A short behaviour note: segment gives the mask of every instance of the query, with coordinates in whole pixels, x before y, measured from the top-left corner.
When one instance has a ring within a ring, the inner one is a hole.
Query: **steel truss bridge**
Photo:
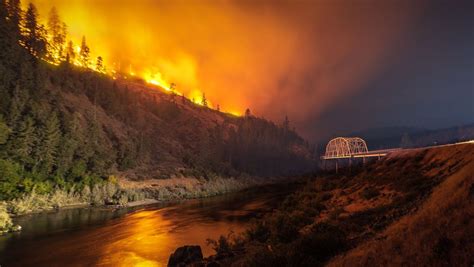
[[[328,145],[327,143],[325,154],[321,158],[325,160],[338,159],[366,158],[375,157],[379,158],[385,156],[392,151],[399,150],[399,148],[395,149],[377,150],[369,151],[366,142],[362,138],[356,137],[338,137],[329,141]]]

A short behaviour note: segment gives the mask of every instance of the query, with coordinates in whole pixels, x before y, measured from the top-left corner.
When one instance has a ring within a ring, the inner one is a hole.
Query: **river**
[[[207,238],[217,239],[221,235],[226,235],[231,231],[238,233],[243,231],[251,219],[273,209],[296,186],[280,185],[273,185],[210,198],[190,200],[177,203],[160,204],[143,207],[113,210],[109,208],[86,208],[68,209],[52,212],[22,216],[15,219],[15,223],[22,225],[22,232],[9,234],[0,237],[0,267],[14,266],[166,266],[169,256],[177,247],[185,245],[200,245],[205,257],[213,254],[212,248],[207,245]]]

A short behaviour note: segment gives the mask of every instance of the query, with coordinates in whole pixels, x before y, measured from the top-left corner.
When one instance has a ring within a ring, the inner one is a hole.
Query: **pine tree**
[[[204,92],[202,95],[202,98],[201,103],[204,107],[208,107],[208,103]]]
[[[245,111],[245,117],[248,118],[251,116],[251,112],[249,108],[248,107]]]
[[[66,50],[66,62],[70,63],[75,61],[76,54],[75,53],[73,43],[72,41],[69,41]]]
[[[81,65],[86,68],[90,67],[89,66],[89,62],[90,50],[86,43],[86,39],[84,35],[82,39],[81,46],[80,53],[79,53]]]
[[[89,122],[87,133],[87,151],[91,154],[88,161],[88,167],[93,173],[100,174],[104,174],[108,168],[111,162],[115,161],[115,156],[110,152],[111,148],[109,143],[106,140],[106,136],[102,128],[102,126],[96,119],[92,118]]]
[[[14,90],[13,93],[13,97],[11,98],[7,119],[8,123],[12,128],[16,127],[17,124],[22,114],[26,104],[28,100],[24,90],[21,90],[19,86],[17,85]]]
[[[28,51],[34,56],[41,58],[45,55],[47,43],[46,38],[46,32],[43,26],[38,24],[38,15],[36,7],[31,3],[28,6],[27,11],[25,15],[24,26],[23,40],[23,44]]]
[[[67,32],[67,28],[66,24],[62,22],[60,18],[56,8],[54,6],[50,11],[48,22],[48,30],[50,37],[49,44],[49,48],[48,50],[50,59],[57,64],[65,58],[64,52],[64,48],[66,39]]]
[[[61,137],[60,123],[58,118],[56,112],[52,112],[44,124],[39,130],[40,130],[41,137],[36,147],[36,151],[35,156],[37,160],[37,171],[45,175],[50,174],[53,168],[57,166],[58,147]]]
[[[8,142],[8,153],[11,158],[21,163],[24,167],[29,166],[32,162],[32,156],[33,150],[36,140],[34,121],[31,116],[27,116],[19,123],[18,128],[14,130],[13,134],[10,138]]]
[[[98,58],[97,56],[96,65],[96,71],[103,73],[105,72],[105,68],[104,66],[103,59],[100,55]]]
[[[175,92],[176,90],[176,84],[175,83],[171,83],[169,88],[171,92]]]
[[[87,140],[86,135],[85,129],[81,126],[81,122],[79,113],[74,113],[70,122],[69,123],[66,133],[65,138],[71,138],[69,139],[76,141],[74,142],[78,144],[74,152],[74,157],[77,158],[86,158],[90,156],[93,152],[88,150],[89,146],[85,145]]]
[[[10,129],[4,120],[2,115],[0,113],[0,145],[2,145],[6,143],[10,134],[11,130]]]
[[[20,35],[20,24],[22,20],[22,13],[20,0],[8,0],[2,0],[2,4],[4,1],[8,3],[6,3],[7,13],[8,19],[11,24],[11,28],[13,32],[15,38],[18,40]]]
[[[4,0],[0,0],[0,65],[2,82],[0,86],[0,103],[4,111],[8,104],[8,95],[14,87],[16,81],[19,75],[19,61],[21,61],[23,49],[18,44],[20,37],[19,26],[21,15],[21,9],[19,9],[19,1],[12,1],[16,3],[8,3]],[[18,8],[14,8],[15,15],[10,14],[10,5],[17,5],[16,2],[18,2]]]

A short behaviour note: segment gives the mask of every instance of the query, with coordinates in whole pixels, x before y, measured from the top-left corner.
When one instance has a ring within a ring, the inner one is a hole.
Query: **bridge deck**
[[[365,153],[361,153],[350,155],[340,156],[334,157],[330,157],[322,156],[321,158],[326,160],[335,159],[339,159],[358,158],[377,157],[381,157],[385,156],[389,153],[395,151],[400,150],[400,148],[393,148],[395,149],[391,149],[379,150],[369,151]]]

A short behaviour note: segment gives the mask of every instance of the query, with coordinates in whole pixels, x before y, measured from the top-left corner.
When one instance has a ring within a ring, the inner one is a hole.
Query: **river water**
[[[114,210],[102,208],[87,208],[69,209],[46,213],[17,217],[15,222],[23,226],[22,232],[0,236],[0,267],[17,266],[166,266],[169,256],[177,247],[185,245],[201,245],[205,257],[214,253],[207,243],[208,238],[216,239],[221,235],[226,235],[231,231],[238,233],[243,231],[251,218],[258,217],[274,208],[296,186],[275,185],[204,199],[189,200],[183,202],[154,205],[138,208],[120,209]]]

